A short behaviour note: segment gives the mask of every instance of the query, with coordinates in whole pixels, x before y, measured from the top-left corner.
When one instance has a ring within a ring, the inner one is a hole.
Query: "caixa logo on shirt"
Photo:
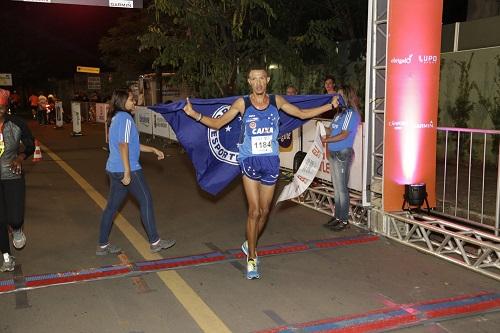
[[[219,130],[212,129],[208,128],[207,132],[208,136],[208,141],[211,153],[219,161],[234,165],[238,165],[239,150],[236,144],[238,141],[239,133],[238,129],[241,128],[242,117],[236,117],[227,125]],[[229,110],[230,105],[224,105],[213,112],[212,117],[217,118],[221,117],[226,112]]]

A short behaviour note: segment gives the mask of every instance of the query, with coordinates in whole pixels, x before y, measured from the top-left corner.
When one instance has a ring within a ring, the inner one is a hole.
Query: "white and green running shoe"
[[[248,280],[257,279],[261,278],[260,277],[258,270],[257,260],[256,259],[250,258],[251,259],[247,259],[247,272],[246,276]]]

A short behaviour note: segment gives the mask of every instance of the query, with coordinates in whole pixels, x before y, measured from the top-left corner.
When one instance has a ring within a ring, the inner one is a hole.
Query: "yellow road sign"
[[[98,74],[100,73],[100,68],[92,67],[77,66],[77,72],[87,73]]]

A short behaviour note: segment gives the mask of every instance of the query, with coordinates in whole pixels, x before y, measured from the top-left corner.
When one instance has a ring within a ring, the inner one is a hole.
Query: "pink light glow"
[[[422,109],[422,99],[418,95],[421,87],[418,87],[414,79],[408,76],[402,83],[401,95],[397,107],[400,118],[407,124],[401,131],[401,136],[398,145],[402,175],[399,175],[397,182],[400,184],[413,184],[415,172],[417,166],[420,149],[422,131],[414,127],[419,121],[419,113]]]

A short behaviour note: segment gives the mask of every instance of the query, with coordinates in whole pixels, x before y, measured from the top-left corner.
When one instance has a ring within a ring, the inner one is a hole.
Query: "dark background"
[[[0,49],[0,73],[12,73],[16,80],[35,82],[42,82],[50,77],[61,78],[69,78],[73,76],[76,66],[100,67],[102,71],[113,70],[102,63],[98,47],[99,39],[116,23],[117,19],[127,11],[140,9],[122,9],[92,6],[31,3],[4,0],[0,2],[0,24],[1,28]],[[467,14],[467,0],[444,0],[443,24],[466,20]],[[143,7],[147,7],[149,1],[145,0]]]

